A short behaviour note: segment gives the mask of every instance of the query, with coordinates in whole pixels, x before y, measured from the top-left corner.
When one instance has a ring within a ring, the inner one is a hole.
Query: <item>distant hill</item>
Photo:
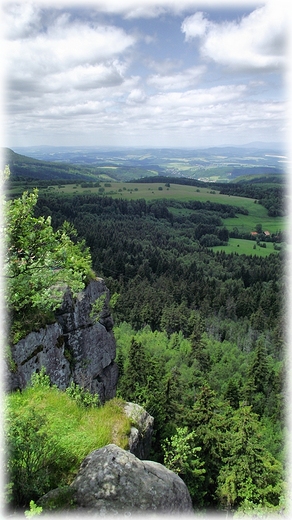
[[[11,181],[36,180],[55,183],[62,182],[102,181],[125,182],[149,177],[153,178],[163,176],[171,178],[182,178],[195,179],[206,183],[223,182],[229,183],[240,177],[250,175],[256,176],[285,174],[285,159],[280,152],[247,148],[231,147],[216,147],[205,149],[138,149],[131,148],[117,149],[102,149],[94,147],[30,147],[17,150],[20,154],[8,148],[3,149],[2,155],[6,164],[9,164],[11,172]]]
[[[10,181],[32,180],[70,182],[91,181],[108,180],[125,182],[137,178],[148,176],[156,176],[160,170],[159,166],[153,166],[149,169],[149,165],[137,165],[135,161],[130,165],[114,165],[111,163],[91,164],[91,160],[83,164],[66,159],[66,162],[59,160],[52,161],[42,160],[17,153],[7,147],[2,150],[2,162],[9,165],[11,173]],[[75,151],[77,156],[79,151]]]
[[[239,147],[244,148],[254,148],[264,150],[270,150],[281,151],[283,152],[286,148],[286,146],[281,142],[269,142],[255,141],[253,142],[248,143],[241,145],[239,145]]]
[[[93,180],[93,174],[91,169],[69,164],[58,163],[39,160],[19,154],[8,148],[4,148],[2,151],[2,162],[9,165],[11,176],[11,180],[29,179],[44,180],[72,180],[73,182],[77,180]]]
[[[4,148],[3,147],[2,152],[3,159],[5,163],[10,165],[10,167],[15,164],[22,163],[34,163],[38,162],[41,163],[41,161],[36,160],[36,159],[19,154],[13,151],[12,149],[8,148]]]

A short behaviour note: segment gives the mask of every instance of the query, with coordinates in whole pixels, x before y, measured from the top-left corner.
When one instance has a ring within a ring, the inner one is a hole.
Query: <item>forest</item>
[[[63,239],[75,254],[80,274],[75,283],[90,277],[89,254],[93,271],[103,278],[111,294],[111,305],[117,349],[116,361],[119,367],[118,398],[139,403],[155,418],[151,459],[162,463],[180,475],[187,485],[196,512],[228,511],[232,514],[252,514],[281,513],[285,509],[287,460],[285,333],[286,319],[286,252],[276,247],[273,253],[266,257],[212,250],[213,246],[227,244],[231,235],[224,223],[225,219],[235,219],[247,211],[244,207],[213,202],[143,199],[130,200],[95,194],[69,195],[41,191],[31,202],[31,217],[49,224],[52,243],[63,229]],[[271,217],[284,214],[283,192],[280,186],[269,192],[264,186],[243,183],[232,186],[238,196],[257,198]],[[18,337],[27,332],[21,325],[23,311],[12,302],[12,313]],[[272,235],[267,239],[279,245],[279,234]],[[265,236],[259,233],[258,240],[266,240]],[[83,250],[86,259],[81,262]],[[231,184],[224,189],[232,190]]]

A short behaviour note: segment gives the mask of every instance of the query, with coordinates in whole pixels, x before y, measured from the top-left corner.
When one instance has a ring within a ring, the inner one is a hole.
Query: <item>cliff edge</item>
[[[6,369],[6,387],[8,391],[25,388],[29,382],[33,373],[39,371],[43,365],[52,383],[62,390],[68,387],[71,381],[87,389],[93,393],[98,393],[101,403],[115,396],[118,376],[118,367],[114,361],[116,353],[116,345],[112,330],[113,324],[109,307],[109,292],[103,280],[98,278],[92,281],[74,300],[71,293],[68,289],[64,295],[63,303],[56,313],[56,321],[37,331],[29,334],[12,347],[13,370]],[[93,304],[98,300],[102,303],[98,318],[92,317]]]

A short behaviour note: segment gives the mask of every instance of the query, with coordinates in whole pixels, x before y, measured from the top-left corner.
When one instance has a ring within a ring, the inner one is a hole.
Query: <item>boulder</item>
[[[125,516],[143,514],[148,514],[156,516],[161,514],[174,515],[180,514],[193,515],[192,503],[187,487],[180,477],[159,463],[148,461],[142,461],[129,452],[124,450],[113,444],[110,444],[102,448],[94,451],[85,458],[75,479],[69,489],[65,490],[67,496],[70,496],[70,503],[74,508],[74,518],[88,514],[95,516],[118,515]],[[38,503],[45,509],[49,503],[54,508],[54,501],[59,502],[58,493],[54,490],[42,498]],[[63,513],[67,513],[69,509],[68,502],[64,504]],[[65,493],[63,488],[59,493]]]

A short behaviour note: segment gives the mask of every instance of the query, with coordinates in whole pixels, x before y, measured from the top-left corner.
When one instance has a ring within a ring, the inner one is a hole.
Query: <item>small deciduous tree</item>
[[[196,432],[188,432],[188,427],[178,427],[175,434],[170,439],[166,439],[162,444],[162,448],[164,453],[164,465],[169,469],[180,475],[185,482],[196,505],[200,505],[199,494],[200,496],[199,490],[201,486],[202,477],[205,473],[204,464],[199,455],[201,448],[195,445]]]
[[[84,242],[75,242],[76,231],[69,223],[65,223],[61,229],[54,232],[50,217],[34,217],[34,210],[38,197],[38,192],[36,188],[32,193],[24,192],[22,197],[5,202],[5,228],[6,250],[4,257],[4,271],[7,282],[6,291],[6,301],[8,312],[12,320],[12,342],[18,341],[25,327],[26,319],[28,315],[33,322],[37,315],[53,311],[61,304],[65,288],[69,287],[73,294],[77,294],[94,275],[91,269],[91,257],[89,251]]]

